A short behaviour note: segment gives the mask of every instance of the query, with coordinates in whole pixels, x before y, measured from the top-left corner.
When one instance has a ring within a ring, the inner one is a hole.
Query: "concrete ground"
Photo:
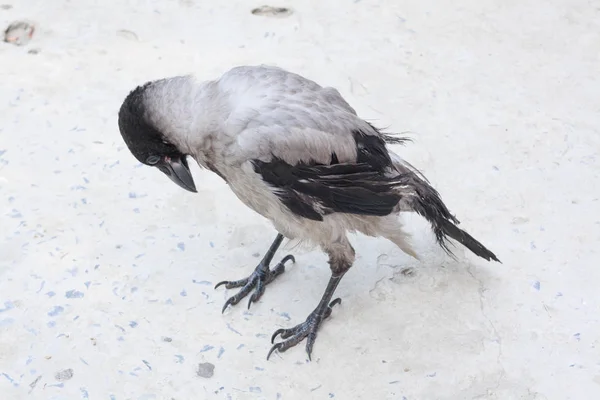
[[[474,399],[600,399],[599,180],[600,120],[600,5],[582,0],[281,1],[273,6],[292,6],[293,14],[276,17],[250,14],[262,1],[92,1],[5,0],[0,12],[2,28],[14,20],[29,19],[38,26],[27,46],[0,43],[0,399],[157,399]],[[247,276],[276,235],[269,223],[243,206],[218,177],[194,167],[199,194],[186,193],[155,170],[140,167],[120,138],[115,115],[127,92],[146,80],[191,72],[210,80],[237,64],[276,64],[340,90],[361,116],[392,131],[409,131],[415,142],[397,150],[427,175],[466,229],[494,251],[504,264],[488,263],[456,247],[457,262],[436,247],[428,227],[418,216],[404,216],[423,260],[417,263],[386,240],[352,236],[359,258],[337,291],[344,301],[322,327],[309,364],[302,345],[265,361],[273,330],[300,323],[318,302],[330,273],[323,253],[293,248],[297,260],[248,312],[245,302],[221,315],[221,307],[231,291],[212,289],[217,281]]]

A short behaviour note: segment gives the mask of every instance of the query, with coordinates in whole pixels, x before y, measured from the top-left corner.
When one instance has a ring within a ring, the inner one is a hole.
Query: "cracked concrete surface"
[[[0,398],[5,399],[333,399],[480,400],[600,399],[599,204],[600,84],[599,80],[600,7],[584,0],[472,1],[285,1],[271,6],[291,7],[294,13],[277,19],[251,14],[262,2],[137,1],[80,2],[21,0],[0,8],[1,27],[23,18],[36,24],[35,34],[25,47],[1,42],[0,139]],[[309,364],[302,345],[265,361],[273,331],[302,322],[320,298],[329,276],[325,255],[300,248],[279,251],[276,260],[291,251],[297,258],[249,311],[243,303],[221,315],[221,307],[232,291],[211,289],[216,282],[248,275],[276,235],[269,223],[242,206],[218,177],[193,167],[199,194],[185,193],[156,171],[140,167],[121,142],[115,115],[126,93],[145,80],[191,72],[210,80],[236,64],[278,64],[338,89],[363,117],[392,131],[409,132],[415,141],[397,150],[426,174],[468,231],[492,249],[504,264],[486,263],[456,247],[454,260],[437,248],[426,223],[414,215],[403,216],[422,261],[413,260],[385,240],[352,236],[358,259],[337,290],[343,302],[322,327]]]

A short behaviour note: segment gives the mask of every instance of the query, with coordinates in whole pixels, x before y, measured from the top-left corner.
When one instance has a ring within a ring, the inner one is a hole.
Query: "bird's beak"
[[[157,168],[166,175],[179,186],[191,192],[197,193],[194,181],[187,162],[185,154],[180,157],[163,157],[156,165]]]

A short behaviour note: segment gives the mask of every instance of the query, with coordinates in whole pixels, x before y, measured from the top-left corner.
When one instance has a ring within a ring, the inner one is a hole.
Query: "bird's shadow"
[[[491,263],[471,255],[460,244],[450,243],[451,255],[443,250],[426,230],[422,230],[417,234],[413,234],[414,247],[419,257],[419,261],[407,255],[394,245],[386,241],[360,240],[362,253],[355,266],[348,275],[348,281],[344,291],[345,296],[356,296],[360,293],[369,293],[363,297],[365,304],[361,305],[367,313],[370,307],[376,307],[378,303],[402,299],[403,306],[420,308],[424,312],[428,312],[426,304],[441,301],[445,298],[452,298],[459,303],[464,299],[479,299],[492,287],[496,285],[499,279],[494,270],[503,264]]]

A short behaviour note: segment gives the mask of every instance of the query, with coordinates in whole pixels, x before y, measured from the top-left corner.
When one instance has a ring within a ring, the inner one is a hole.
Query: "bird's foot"
[[[289,329],[279,329],[272,335],[271,342],[273,343],[279,334],[282,339],[288,339],[281,342],[274,344],[267,355],[267,360],[276,349],[279,352],[283,352],[296,345],[306,338],[307,339],[306,350],[309,360],[311,360],[312,349],[317,336],[317,332],[322,322],[330,316],[332,312],[332,307],[342,302],[339,297],[327,304],[326,302],[324,307],[320,306],[315,309],[307,318],[304,322]]]
[[[248,310],[253,302],[257,302],[263,294],[266,286],[285,271],[285,262],[290,261],[295,262],[295,258],[291,255],[286,255],[271,271],[268,265],[264,265],[262,261],[256,268],[252,274],[248,277],[237,281],[223,281],[218,283],[215,287],[215,289],[224,284],[227,289],[237,288],[241,288],[238,293],[228,299],[223,306],[222,312],[224,312],[229,305],[235,305],[249,294],[254,288],[254,292],[248,302]]]

